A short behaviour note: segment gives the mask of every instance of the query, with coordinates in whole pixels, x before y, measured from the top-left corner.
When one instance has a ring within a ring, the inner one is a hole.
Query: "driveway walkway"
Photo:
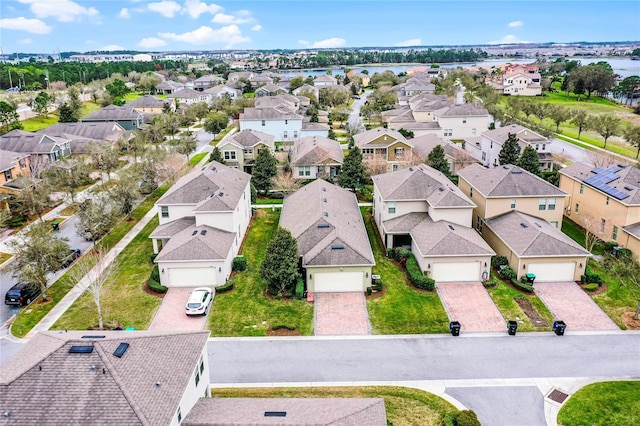
[[[576,330],[618,330],[619,328],[575,282],[562,282],[556,283],[550,282],[540,283],[536,282],[534,286],[536,295],[540,298],[553,314],[556,319],[563,320],[567,325],[567,331]]]
[[[441,300],[450,319],[461,322],[461,333],[468,332],[485,332],[506,331],[506,323],[492,300],[483,286],[480,282],[455,282],[451,283],[437,283],[436,288]]]
[[[371,334],[371,330],[364,293],[360,292],[347,292],[343,293],[315,293],[315,300],[314,305],[315,313],[314,335],[366,335]]]
[[[169,288],[163,299],[162,303],[155,316],[148,330],[157,331],[198,331],[203,329],[207,316],[187,316],[185,313],[185,306],[192,288]]]

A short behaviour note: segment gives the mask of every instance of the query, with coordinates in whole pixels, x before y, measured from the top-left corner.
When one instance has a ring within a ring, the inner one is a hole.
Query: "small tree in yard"
[[[604,140],[604,144],[603,148],[606,149],[608,139],[612,136],[617,136],[620,132],[621,120],[613,115],[607,114],[602,114],[596,116],[592,118],[590,123],[590,127],[598,133]]]
[[[499,164],[502,165],[511,164],[515,164],[518,160],[518,139],[516,134],[509,133],[507,139],[504,143],[500,152],[499,153]]]
[[[338,182],[339,186],[350,189],[354,191],[362,184],[365,178],[365,171],[363,163],[363,158],[361,150],[357,146],[350,149],[346,157],[344,158],[343,165],[338,176]]]
[[[585,242],[585,247],[589,252],[593,252],[595,246],[598,242],[602,240],[603,232],[601,232],[600,221],[592,215],[588,213],[581,214],[582,223],[584,228]]]
[[[197,146],[197,142],[194,135],[182,135],[172,141],[173,150],[180,154],[185,155],[187,161],[189,161],[189,155],[196,150]]]
[[[215,161],[221,164],[225,164],[225,161],[220,150],[217,145],[215,146],[212,151],[209,158],[209,162]]]
[[[442,145],[436,145],[431,151],[428,155],[427,159],[425,163],[429,166],[443,173],[445,176],[450,177],[451,173],[449,163],[446,158],[444,150]]]
[[[580,139],[581,134],[583,130],[588,130],[590,121],[590,115],[584,110],[573,110],[572,115],[571,121],[578,129],[578,139]]]
[[[46,222],[40,222],[32,225],[23,233],[18,233],[15,238],[8,243],[14,254],[14,259],[11,265],[12,270],[20,281],[29,283],[40,288],[43,300],[47,301],[46,292],[49,274],[60,269],[64,258],[69,252],[70,248],[66,238],[61,237],[60,234],[52,232],[51,228]]]
[[[15,181],[17,185],[23,189],[15,194],[16,202],[18,206],[18,213],[26,215],[37,215],[42,222],[42,214],[51,203],[50,196],[51,190],[47,182],[45,181],[38,182],[35,178],[23,175],[18,177]]]
[[[610,255],[605,255],[604,266],[611,273],[619,280],[621,286],[627,286],[632,295],[637,301],[637,303],[633,318],[636,320],[640,319],[640,262],[631,255],[627,255],[622,258],[618,259]]]
[[[210,133],[217,134],[226,128],[229,121],[229,115],[224,111],[215,111],[208,114],[205,118],[204,124],[203,126],[205,130]]]
[[[538,176],[540,176],[541,172],[538,153],[532,146],[528,145],[524,150],[517,162],[517,166]]]
[[[288,229],[279,227],[269,245],[260,269],[261,276],[267,284],[267,288],[272,295],[287,295],[292,293],[295,287],[296,281],[299,275],[298,270],[299,251],[297,242]]]
[[[260,149],[252,172],[252,176],[251,180],[257,191],[265,194],[272,188],[272,178],[276,176],[278,172],[277,167],[277,160],[268,149]]]
[[[33,103],[32,107],[35,112],[40,116],[45,115],[43,116],[48,116],[49,109],[54,102],[54,98],[46,92],[40,92],[36,97]]]

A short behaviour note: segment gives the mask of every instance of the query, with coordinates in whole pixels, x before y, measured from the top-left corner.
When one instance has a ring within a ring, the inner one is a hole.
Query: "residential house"
[[[289,92],[282,87],[272,83],[270,83],[255,89],[255,97],[271,96],[275,96],[279,94],[286,94]]]
[[[141,97],[130,102],[126,102],[126,106],[130,107],[136,110],[136,111],[151,115],[158,115],[164,113],[166,108],[175,111],[175,103],[162,99],[152,95],[145,95]]]
[[[335,85],[337,85],[337,79],[331,75],[325,74],[324,75],[320,75],[314,78],[314,86],[321,88],[324,87]]]
[[[62,332],[40,332],[30,339],[18,355],[9,360],[0,373],[0,402],[4,424],[81,424],[180,425],[191,409],[208,390],[210,375],[207,350],[208,332],[103,331],[97,332],[78,331]],[[31,405],[25,410],[27,399]]]
[[[288,229],[297,240],[308,292],[362,292],[371,285],[371,268],[376,265],[363,219],[359,209],[356,197],[352,192],[331,184],[321,179],[317,179],[287,197],[284,201],[279,225]]]
[[[449,140],[462,139],[479,135],[488,128],[493,119],[485,108],[479,104],[467,104],[457,104],[443,110],[434,111],[434,116],[439,125],[442,130],[442,137]]]
[[[13,183],[14,180],[20,176],[30,176],[30,154],[1,150],[0,151],[0,193],[8,192],[12,192],[18,189]],[[8,206],[3,196],[0,196],[0,210],[7,210]]]
[[[71,154],[71,145],[69,140],[51,136],[45,134],[28,132],[21,130],[13,130],[0,136],[0,150],[24,154],[30,154],[30,163],[32,167],[36,164],[44,164],[56,162],[62,158]]]
[[[61,140],[69,140],[71,152],[75,154],[85,154],[89,152],[89,146],[94,143],[100,145],[107,145],[111,146],[120,140],[125,140],[134,136],[132,133],[125,130],[121,125],[116,122],[76,122],[72,123],[57,123],[47,127],[36,133],[45,134]]]
[[[569,197],[565,203],[565,215],[573,221],[584,228],[588,228],[601,239],[605,241],[616,241],[621,246],[631,249],[636,256],[640,257],[640,252],[638,248],[638,230],[640,222],[640,169],[626,164],[618,164],[605,169],[590,166],[583,163],[577,162],[560,170],[560,189],[568,193]]]
[[[452,174],[457,174],[459,170],[471,164],[476,163],[476,159],[469,154],[457,144],[445,141],[434,134],[426,134],[409,139],[413,147],[413,151],[414,155],[420,158],[423,162],[427,160],[428,156],[437,145],[441,145],[450,168]]]
[[[303,84],[305,85],[299,87],[292,92],[294,96],[299,96],[305,93],[312,93],[314,96],[316,101],[318,100],[319,96],[319,88],[315,86],[307,85],[309,84]]]
[[[406,138],[396,131],[389,129],[379,127],[354,135],[354,144],[361,149],[363,155],[363,159],[370,160],[381,159],[387,163],[388,170],[392,171],[397,170],[403,167],[414,159],[413,152],[413,146]]]
[[[541,135],[529,129],[517,124],[514,124],[482,132],[480,139],[468,139],[464,149],[484,165],[496,167],[499,165],[499,155],[504,143],[508,138],[510,133],[517,135],[518,149],[518,155],[522,152],[526,146],[531,146],[537,151],[540,163],[541,170],[545,171],[549,170],[553,170],[553,159],[551,149],[552,141]]]
[[[437,281],[453,282],[460,281],[479,281],[488,279],[491,256],[495,253],[476,231],[471,228],[473,209],[477,206],[466,196],[443,174],[425,165],[421,164],[394,172],[373,176],[374,192],[373,209],[374,219],[385,247],[406,247],[411,249],[422,271]]]
[[[261,149],[267,149],[273,154],[275,151],[274,136],[269,134],[249,129],[246,129],[225,138],[217,145],[225,161],[225,165],[232,167],[236,167],[250,174],[258,154]]]
[[[175,103],[187,105],[191,105],[202,102],[209,104],[211,103],[211,96],[205,92],[187,88],[182,89],[167,95],[167,99]]]
[[[344,158],[339,142],[324,137],[308,136],[294,142],[293,146],[289,153],[289,158],[292,168],[292,173],[294,177],[301,179],[311,179],[320,178],[332,180],[337,176],[340,171]]]
[[[519,96],[540,96],[542,93],[541,80],[541,76],[538,70],[538,66],[534,64],[528,65],[517,64],[513,65],[508,65],[505,70],[500,82],[493,81],[488,84],[492,87],[504,95]]]
[[[286,416],[280,414],[276,417],[278,426],[291,425],[343,426],[354,425],[383,426],[387,425],[385,406],[383,398],[201,398],[198,402],[184,419],[182,426],[226,425],[233,426],[267,424],[277,424],[267,420],[266,413],[286,413]]]
[[[277,107],[245,108],[239,117],[240,130],[254,130],[273,135],[277,141],[291,141],[301,137],[302,125],[303,117],[283,106]]]
[[[184,88],[185,86],[184,84],[170,80],[166,80],[156,86],[155,91],[158,94],[163,94],[167,95],[175,92]]]
[[[81,119],[81,122],[91,123],[100,122],[114,122],[119,124],[123,129],[128,130],[140,129],[143,128],[144,122],[144,114],[136,109],[129,106],[123,106],[109,105]]]
[[[237,254],[247,229],[251,215],[250,175],[239,170],[216,162],[211,162],[200,170],[196,170],[177,181],[156,203],[159,219],[159,225],[150,236],[153,242],[154,253],[159,253],[155,259],[160,271],[161,284],[168,287],[179,287],[218,286],[224,284],[231,274],[233,259]]]
[[[213,75],[205,75],[193,81],[194,86],[194,90],[203,91],[214,86],[223,84],[225,80],[219,76]]]
[[[232,72],[228,74],[227,79],[228,82],[236,82],[241,80],[239,79],[246,79],[248,80],[254,76],[254,73],[250,71],[242,71],[240,72]]]
[[[219,85],[205,90],[202,92],[210,95],[212,100],[221,98],[226,97],[233,100],[240,98],[242,95],[242,91],[236,88],[231,87],[225,84],[223,85]]]
[[[298,112],[300,107],[300,103],[299,99],[295,96],[287,94],[280,94],[273,96],[263,96],[255,98],[254,106],[257,108],[276,107],[283,107],[288,109],[293,112]]]
[[[259,88],[268,84],[272,84],[274,80],[266,75],[260,74],[253,74],[249,79],[249,81],[254,89],[255,89]]]
[[[360,73],[356,73],[353,69],[346,74],[346,76],[350,78],[349,79],[353,81],[355,79],[360,81],[361,88],[362,87],[368,87],[370,84],[370,77],[368,74]]]
[[[588,258],[592,255],[569,237],[543,219],[515,210],[485,220],[481,234],[498,255],[507,257],[510,267],[517,275],[517,280],[526,274],[533,274],[538,282],[552,282],[577,281],[584,274]]]

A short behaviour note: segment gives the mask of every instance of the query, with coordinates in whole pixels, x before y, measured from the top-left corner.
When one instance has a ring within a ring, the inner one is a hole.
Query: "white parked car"
[[[205,315],[209,312],[215,293],[214,289],[205,287],[200,287],[192,290],[189,296],[186,306],[186,315]]]

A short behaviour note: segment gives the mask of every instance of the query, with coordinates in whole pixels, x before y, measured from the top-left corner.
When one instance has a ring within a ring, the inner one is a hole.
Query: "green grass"
[[[211,396],[218,398],[343,398],[384,398],[387,420],[395,426],[403,426],[407,425],[440,426],[446,413],[459,411],[452,405],[436,395],[417,389],[395,386],[366,386],[364,387],[306,387],[284,388],[223,388],[211,390]]]
[[[121,325],[125,327],[133,327],[137,329],[148,329],[154,315],[161,303],[161,298],[145,293],[143,289],[154,265],[150,262],[150,257],[153,252],[152,242],[149,238],[150,233],[158,226],[158,218],[154,217],[117,257],[118,267],[111,278],[107,280],[103,287],[102,299],[103,319],[108,326]],[[62,316],[50,329],[55,330],[68,329],[75,330],[82,330],[94,328],[98,325],[97,312],[92,295],[84,293],[65,312]]]
[[[91,102],[83,102],[83,107],[81,113],[81,117],[85,117],[98,110],[101,109],[101,106],[95,102],[89,101]]]
[[[610,276],[602,264],[594,260],[589,260],[587,265],[591,270],[600,275],[607,287],[605,292],[591,296],[601,309],[623,330],[627,328],[622,319],[622,315],[627,312],[631,312],[635,311],[637,304],[637,299],[629,288],[633,289],[633,285],[622,282],[618,279]]]
[[[6,261],[12,257],[13,255],[9,253],[1,252],[0,253],[0,264],[4,263]]]
[[[198,164],[204,157],[208,155],[208,153],[207,152],[203,152],[195,155],[189,159],[189,164],[192,166],[194,166]]]
[[[256,200],[256,204],[259,205],[279,204],[283,204],[284,199],[273,199],[257,198]]]
[[[217,145],[234,127],[233,125],[228,127],[218,134],[209,144],[213,146]]]
[[[376,263],[371,273],[380,275],[387,292],[381,297],[368,298],[367,306],[373,334],[408,334],[445,333],[449,332],[449,320],[442,304],[436,292],[427,292],[418,290],[409,284],[402,269],[385,256],[385,252],[375,226],[372,216],[367,212],[369,208],[363,208],[363,214]]]
[[[23,131],[35,132],[41,130],[54,124],[58,123],[59,118],[57,114],[54,112],[48,114],[48,117],[43,116],[39,116],[27,119],[21,122],[23,127]]]
[[[265,336],[271,327],[282,325],[295,328],[303,335],[311,335],[313,331],[313,306],[304,300],[285,300],[279,301],[271,299],[266,296],[266,285],[260,277],[259,269],[270,241],[273,237],[278,226],[280,212],[259,210],[253,220],[244,241],[242,253],[247,259],[248,267],[246,271],[238,274],[234,277],[235,287],[233,291],[216,295],[209,317],[208,327],[211,331],[212,336]]]
[[[143,93],[135,92],[128,92],[123,98],[124,101],[126,102],[130,102],[135,100],[145,95]]]
[[[578,391],[563,405],[558,414],[557,422],[565,426],[580,426],[584,425],[599,426],[624,426],[640,424],[640,381],[619,381],[615,382],[601,382],[588,385]]]
[[[584,230],[578,225],[569,219],[564,216],[562,224],[562,232],[584,248],[585,244]],[[593,254],[600,255],[604,253],[603,245],[600,243],[596,243],[593,249]]]

